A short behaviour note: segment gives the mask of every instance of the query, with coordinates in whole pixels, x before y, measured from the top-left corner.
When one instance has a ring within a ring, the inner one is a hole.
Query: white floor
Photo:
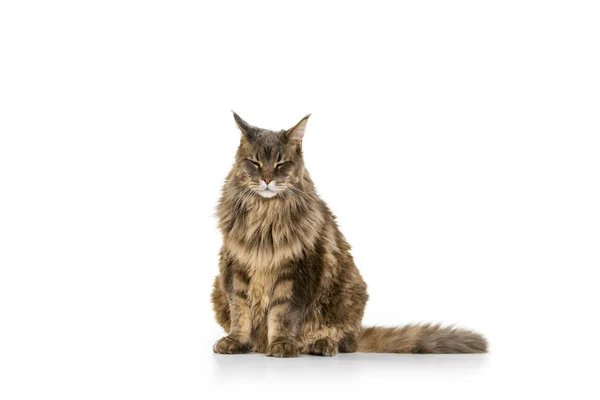
[[[325,388],[332,384],[351,387],[355,384],[366,381],[384,384],[396,384],[404,379],[414,379],[420,376],[465,378],[483,377],[489,369],[490,355],[465,356],[461,355],[440,355],[428,356],[354,353],[356,354],[344,354],[329,358],[303,356],[298,359],[274,359],[260,355],[238,356],[229,356],[213,355],[212,360],[212,377],[215,386],[230,383],[237,380],[252,385],[266,385],[274,383],[295,385],[304,381]]]
[[[594,394],[584,387],[575,385],[569,376],[570,372],[562,366],[558,367],[541,359],[524,361],[527,357],[515,357],[512,361],[504,357],[497,357],[493,354],[473,355],[413,355],[363,354],[345,354],[330,358],[307,356],[296,359],[272,359],[261,355],[233,356],[213,355],[210,361],[210,377],[205,380],[206,390],[222,392],[233,398],[238,396],[256,398],[262,397],[301,398],[307,395],[322,398],[333,396],[347,397],[360,396],[367,399],[371,396],[390,398],[441,398],[480,399],[533,398],[540,396],[558,395],[571,396],[577,394],[577,398],[594,398]]]

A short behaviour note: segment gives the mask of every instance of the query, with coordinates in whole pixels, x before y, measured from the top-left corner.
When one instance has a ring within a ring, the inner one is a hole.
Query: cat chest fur
[[[226,249],[237,261],[246,266],[250,271],[276,268],[291,260],[301,257],[303,253],[313,249],[323,224],[323,216],[317,212],[304,213],[294,212],[276,201],[269,204],[250,205],[244,214],[235,218],[230,231],[226,233],[224,240]]]

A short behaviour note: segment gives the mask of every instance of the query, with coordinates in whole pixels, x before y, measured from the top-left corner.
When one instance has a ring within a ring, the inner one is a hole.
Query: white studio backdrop
[[[255,2],[7,1],[0,3],[0,399],[153,399],[389,396],[476,399],[549,397],[596,398],[599,325],[597,320],[600,225],[600,77],[600,6],[594,1]],[[221,239],[213,216],[221,185],[231,165],[239,138],[231,114],[232,108],[251,124],[274,129],[288,128],[311,111],[304,145],[306,162],[319,191],[336,214],[371,293],[364,323],[392,325],[423,321],[453,323],[485,333],[492,352],[481,356],[341,355],[331,359],[305,357],[295,360],[272,360],[259,355],[224,357],[212,355],[211,346],[223,334],[213,319],[209,298]]]

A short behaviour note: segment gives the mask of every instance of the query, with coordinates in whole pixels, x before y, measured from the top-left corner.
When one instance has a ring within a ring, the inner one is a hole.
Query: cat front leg
[[[251,337],[252,323],[250,307],[248,303],[248,287],[249,279],[244,272],[233,271],[226,281],[226,291],[229,304],[231,325],[230,331],[228,335],[218,340],[213,347],[213,352],[221,354],[239,354],[248,353],[254,351],[251,341]]]
[[[298,305],[292,299],[293,281],[290,277],[278,280],[274,287],[270,303],[267,321],[268,327],[268,345],[267,356],[282,358],[289,357],[296,357],[305,350],[297,338],[300,329],[301,319],[301,311]]]

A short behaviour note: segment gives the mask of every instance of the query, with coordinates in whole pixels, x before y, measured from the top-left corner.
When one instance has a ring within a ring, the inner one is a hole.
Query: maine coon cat
[[[437,353],[478,353],[487,351],[487,341],[480,335],[471,331],[436,325],[409,325],[401,327],[362,327],[361,322],[368,297],[366,285],[353,261],[349,245],[339,230],[333,214],[317,193],[303,161],[302,141],[306,128],[308,115],[289,130],[273,131],[251,126],[234,113],[234,119],[241,132],[241,141],[237,151],[234,166],[226,178],[218,208],[219,227],[223,235],[223,244],[220,254],[219,275],[215,278],[212,299],[216,319],[228,334],[216,342],[213,349],[216,353],[227,354],[258,352],[277,357],[294,357],[304,353],[331,356],[339,352]]]

